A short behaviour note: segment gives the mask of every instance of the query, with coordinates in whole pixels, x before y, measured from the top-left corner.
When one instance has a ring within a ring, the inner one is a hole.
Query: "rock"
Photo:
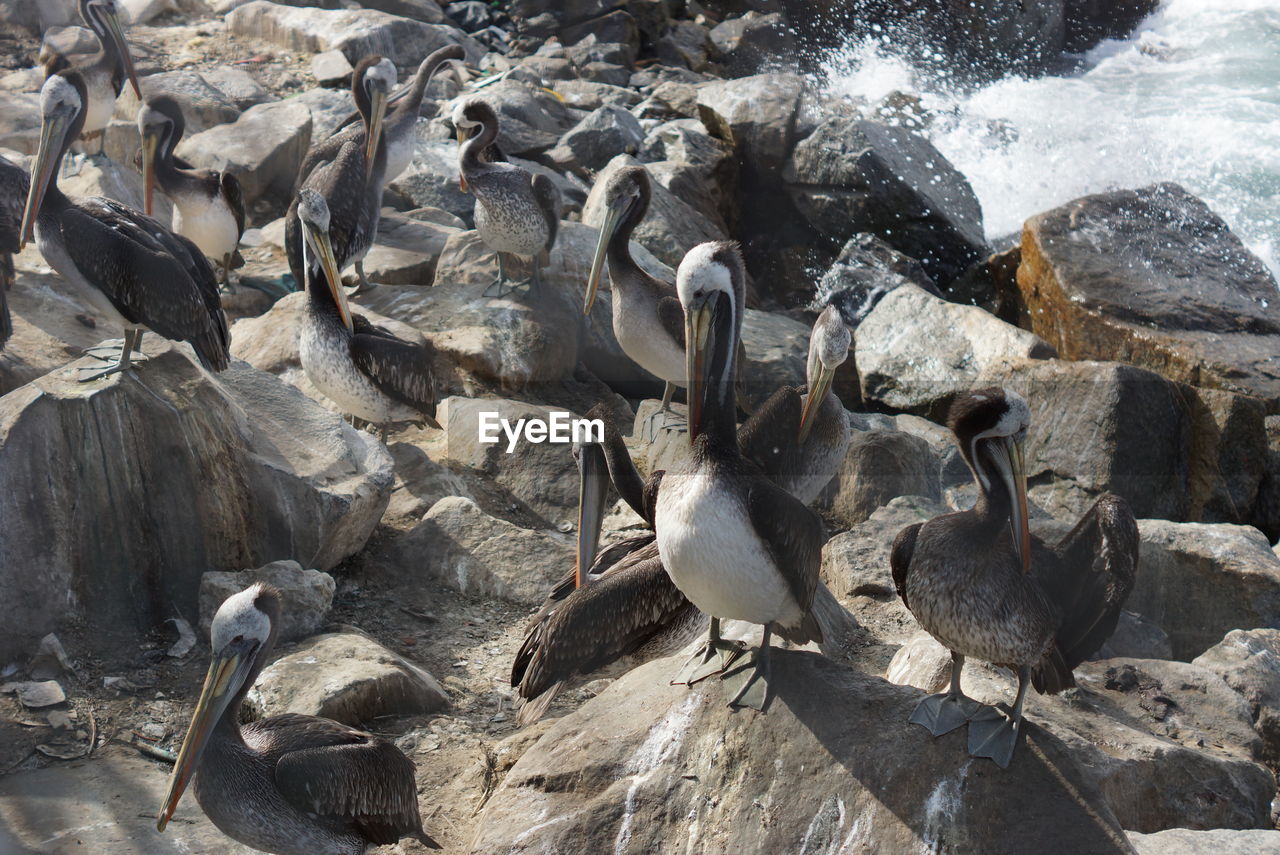
[[[1128,832],[1129,839],[1139,855],[1280,855],[1280,831],[1268,830],[1230,830],[1226,829],[1200,830],[1176,828],[1150,834]]]
[[[810,327],[783,315],[750,309],[744,311],[742,337],[746,359],[739,374],[740,391],[743,405],[751,411],[760,406],[782,385],[804,385]]]
[[[899,496],[921,496],[936,502],[942,499],[940,480],[941,462],[926,440],[904,432],[893,430],[853,431],[849,449],[834,480],[835,492],[829,503],[830,513],[842,526],[854,526],[868,519],[876,510]]]
[[[289,99],[286,103],[299,103],[305,105],[310,111],[312,119],[312,127],[311,138],[316,141],[326,139],[333,134],[344,119],[355,110],[349,90],[335,89],[315,88]]]
[[[393,15],[433,24],[439,24],[445,21],[446,17],[440,3],[435,0],[362,0],[360,5],[364,8],[387,13]]]
[[[594,110],[561,137],[557,146],[548,153],[548,157],[554,162],[585,176],[591,175],[605,167],[619,153],[635,154],[643,141],[644,134],[637,119],[622,106],[607,105]]]
[[[707,70],[710,55],[714,47],[707,29],[694,21],[680,20],[674,22],[670,30],[657,41],[657,54],[660,60],[669,65],[683,66],[697,72]]]
[[[857,232],[872,232],[908,256],[919,259],[933,280],[943,287],[983,255],[986,248],[981,207],[968,182],[928,140],[912,131],[866,120],[850,122],[840,118],[824,121],[811,135],[798,144],[783,174],[794,204],[820,233],[841,243]]]
[[[936,501],[925,497],[903,496],[894,499],[884,506],[873,511],[866,520],[831,538],[823,549],[822,578],[839,599],[858,596],[889,597],[898,605],[889,562],[889,556],[893,540],[903,528],[948,512],[948,508]],[[907,635],[913,634],[918,627],[913,625]]]
[[[177,155],[200,167],[232,172],[239,180],[247,207],[260,199],[269,199],[282,209],[287,208],[299,167],[312,140],[312,113],[306,105],[296,99],[259,105],[246,110],[236,121],[184,138],[178,146]],[[259,5],[264,0],[256,0],[251,6]]]
[[[184,69],[148,75],[140,79],[144,96],[149,99],[164,96],[172,97],[180,106],[185,123],[184,135],[193,135],[216,125],[235,121],[241,115],[241,108],[217,88],[207,81],[201,73],[191,70]],[[115,104],[114,117],[136,123],[140,102],[130,86],[125,85]]]
[[[1175,659],[1190,660],[1219,642],[1227,632],[1238,627],[1264,627],[1280,625],[1280,562],[1263,535],[1252,527],[1220,524],[1174,523],[1163,520],[1139,520],[1141,540],[1139,568],[1135,587],[1126,606],[1157,623],[1169,634]]]
[[[28,709],[41,709],[61,704],[66,701],[66,696],[60,684],[54,680],[28,681],[0,684],[0,694],[15,694],[19,702]]]
[[[240,69],[222,66],[206,69],[200,72],[205,81],[220,92],[241,111],[271,100],[269,93],[247,72]]]
[[[700,121],[693,119],[676,119],[654,127],[646,135],[640,155],[652,177],[677,197],[687,202],[727,233],[728,223],[736,220],[737,163],[731,145],[708,134]]]
[[[862,233],[853,236],[845,244],[836,260],[822,277],[811,306],[816,311],[828,305],[836,305],[847,325],[856,328],[885,295],[909,281],[935,296],[941,296],[919,262],[902,254],[874,235]]]
[[[36,651],[28,665],[29,676],[36,680],[50,679],[66,675],[76,676],[75,669],[65,649],[56,634],[50,633],[41,639]]]
[[[316,54],[311,59],[311,71],[317,82],[322,86],[337,88],[350,85],[353,66],[342,51],[334,49]]]
[[[365,257],[364,268],[370,281],[382,284],[430,285],[435,277],[436,264],[449,238],[462,231],[456,228],[415,219],[410,211],[407,215],[384,213],[380,219],[375,244]]]
[[[554,80],[553,88],[564,100],[567,106],[580,110],[593,110],[609,105],[630,108],[641,101],[641,96],[632,89],[608,84],[572,78]]]
[[[1277,282],[1268,269],[1203,202],[1177,185],[1169,183],[1084,197],[1028,220],[1023,233],[1022,260],[1016,277],[1034,329],[1068,359],[1113,359],[1141,366],[1178,381],[1253,395],[1266,399],[1269,412],[1280,410],[1280,300],[1276,300]]]
[[[162,14],[176,10],[176,0],[115,0],[121,13],[122,24],[135,25],[145,24]]]
[[[1165,660],[1173,658],[1173,648],[1168,635],[1158,624],[1132,611],[1124,610],[1120,615],[1116,628],[1111,636],[1090,659],[1101,660],[1116,658],[1159,659]]]
[[[471,853],[578,851],[658,852],[678,836],[685,851],[760,853],[854,850],[902,852],[928,847],[990,852],[991,828],[1001,829],[1001,852],[1051,851],[1069,836],[1075,853],[1114,853],[1122,831],[1104,801],[1060,741],[1032,725],[1026,749],[1007,772],[995,776],[967,760],[962,733],[933,741],[906,720],[920,693],[866,675],[810,652],[777,649],[771,679],[777,695],[766,716],[737,714],[726,706],[722,685],[708,680],[692,688],[666,685],[679,658],[654,661],[634,670],[573,713],[551,724],[543,737],[517,761],[486,806],[470,848]],[[849,721],[876,722],[875,727],[849,727]]]
[[[628,67],[620,64],[600,61],[591,61],[579,68],[580,77],[585,80],[616,86],[625,86],[629,84],[632,74]]]
[[[323,717],[353,726],[365,725],[383,716],[414,715],[437,712],[448,707],[448,695],[432,675],[419,666],[397,655],[363,634],[356,632],[337,632],[318,636],[299,643],[265,669],[248,695],[246,705],[259,717],[290,713]]]
[[[275,378],[237,362],[213,379],[179,349],[151,335],[143,343],[150,359],[137,369],[137,379],[127,375],[83,385],[76,382],[76,363],[8,394],[0,402],[0,477],[23,501],[0,505],[0,526],[6,533],[6,547],[0,561],[0,585],[8,594],[0,604],[0,659],[6,659],[71,618],[102,636],[146,632],[177,611],[195,621],[199,576],[207,569],[235,569],[290,557],[327,570],[363,546],[386,507],[392,481],[391,460],[379,443],[353,430]],[[82,497],[110,495],[112,501],[84,504]],[[49,480],[53,467],[65,476]]]
[[[86,158],[78,161],[75,174],[59,180],[59,187],[66,194],[72,196],[103,196],[124,203],[137,210],[142,210],[144,203],[143,179],[139,172],[120,163],[98,158]],[[171,221],[172,204],[161,192],[154,196],[154,216],[165,225]]]
[[[200,580],[200,629],[203,636],[208,637],[214,615],[227,598],[261,581],[274,587],[281,593],[281,618],[279,628],[279,639],[281,643],[299,640],[314,634],[323,624],[328,614],[335,590],[335,580],[328,574],[314,569],[306,570],[296,561],[284,560],[270,563],[258,569],[235,572],[214,571],[203,574]]]
[[[453,23],[464,31],[470,33],[487,28],[494,21],[495,11],[487,4],[479,0],[454,0],[443,9],[444,13]]]
[[[1273,629],[1253,629],[1249,630],[1232,630],[1218,643],[1194,659],[1193,664],[1207,669],[1221,676],[1227,684],[1245,700],[1252,714],[1255,728],[1263,741],[1263,759],[1273,768],[1280,759],[1280,631]]]
[[[409,560],[417,579],[425,574],[467,594],[500,598],[530,605],[541,603],[551,586],[573,566],[573,542],[570,536],[551,530],[536,531],[519,527],[486,514],[472,500],[459,496],[449,496],[438,501],[415,528],[397,540],[392,553],[402,567]]]
[[[1085,52],[1104,39],[1126,38],[1143,19],[1157,8],[1159,0],[1082,0],[1065,0],[1065,50],[1072,52]],[[1169,855],[1183,855],[1179,852]]]
[[[710,30],[710,38],[719,54],[719,60],[730,76],[742,76],[754,73],[771,63],[788,64],[795,61],[797,48],[784,15],[778,12],[767,14],[750,11],[739,17],[725,20]]]
[[[675,268],[692,247],[707,241],[724,240],[727,236],[695,209],[656,181],[651,181],[651,196],[649,208],[645,218],[635,229],[633,239],[670,267]],[[582,223],[597,229],[603,223],[604,213],[603,192],[608,180],[616,171],[628,166],[641,165],[632,155],[621,154],[612,159],[597,176],[592,191],[583,207]]]
[[[40,54],[55,53],[70,57],[79,54],[93,54],[99,49],[100,44],[94,31],[84,26],[71,25],[50,27],[41,34]],[[37,66],[41,78],[35,87],[37,92],[43,83],[43,69]]]
[[[390,186],[418,207],[437,207],[460,217],[469,224],[473,223],[474,197],[460,189],[457,144],[452,142],[432,141],[418,143],[411,166],[395,180]]]
[[[431,457],[422,447],[408,442],[397,442],[388,447],[395,462],[396,481],[384,520],[390,524],[407,520],[406,528],[416,524],[435,503],[448,496],[457,496],[475,499],[463,478],[441,462]]]
[[[36,35],[51,27],[64,27],[78,23],[79,18],[75,4],[64,0],[12,0],[0,5],[0,22],[23,28]]]
[[[0,93],[0,148],[5,148],[24,154],[35,155],[38,149],[41,118],[38,93],[22,92]]]
[[[411,65],[432,52],[449,44],[464,44],[471,60],[477,62],[482,52],[478,45],[453,27],[429,23],[369,9],[331,10],[285,6],[263,0],[255,0],[226,14],[227,29],[230,35],[266,41],[296,52],[312,54],[339,49],[353,65],[366,55],[377,53],[386,57],[401,67]]]
[[[712,131],[722,139],[732,139],[740,166],[751,175],[775,177],[783,168],[793,148],[795,119],[805,96],[805,81],[798,74],[768,73],[730,80],[709,82],[697,87],[697,102],[700,108],[711,111],[705,117]]]
[[[634,64],[639,47],[639,32],[636,19],[625,11],[619,9],[601,16],[561,30],[560,39],[565,46],[565,55],[577,64],[583,65],[581,50],[585,49],[589,51],[596,47],[617,46],[607,55],[597,57],[604,60],[630,66]]]
[[[562,134],[578,122],[578,118],[553,94],[509,78],[484,88],[477,96],[490,105],[499,115],[500,124],[497,143],[507,156],[534,156],[554,146]],[[451,115],[452,106],[446,114]]]
[[[1268,448],[1265,457],[1265,469],[1255,504],[1255,524],[1274,542],[1280,540],[1280,416],[1268,416],[1264,422]]]
[[[854,332],[854,350],[863,396],[888,407],[931,416],[941,422],[955,392],[974,386],[986,368],[1009,358],[1045,359],[1053,355],[1052,348],[1039,337],[997,319],[982,309],[947,302],[912,283],[903,283],[882,298]]]

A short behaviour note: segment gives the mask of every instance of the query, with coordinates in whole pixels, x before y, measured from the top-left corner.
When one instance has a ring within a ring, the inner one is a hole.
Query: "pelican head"
[[[629,221],[638,221],[647,209],[651,193],[651,187],[648,173],[643,166],[629,166],[618,170],[609,177],[604,189],[604,219],[601,225],[588,283],[584,306],[584,314],[589,314],[597,293],[608,248],[621,223]]]
[[[165,158],[169,156],[184,128],[184,121],[180,106],[174,99],[168,96],[158,96],[143,102],[139,109],[137,122],[142,143],[145,213],[149,215],[153,214],[153,199],[156,180],[156,161],[162,151]]]
[[[42,122],[39,145],[22,222],[20,244],[24,245],[32,239],[34,223],[55,170],[71,140],[77,138],[85,120],[86,87],[78,72],[68,71],[52,75],[43,84],[40,95]]]
[[[303,267],[306,272],[308,289],[320,287],[320,283],[312,281],[311,266],[306,253],[314,253],[320,264],[320,271],[330,294],[337,307],[342,321],[349,330],[353,329],[353,323],[345,292],[342,286],[339,268],[330,238],[330,210],[325,198],[313,188],[305,187],[299,191],[297,211],[304,237],[303,252]]]
[[[114,0],[81,0],[80,11],[85,24],[94,31],[105,48],[109,40],[114,46],[119,55],[128,79],[137,97],[141,100],[142,96],[136,71],[119,19],[117,6]]]
[[[811,334],[806,375],[808,390],[808,395],[799,426],[798,440],[804,442],[812,425],[812,421],[830,389],[836,370],[847,358],[852,336],[835,306],[828,306],[818,317]]]
[[[1026,489],[1026,476],[1024,458],[1024,442],[1030,422],[1030,411],[1026,401],[1013,390],[991,387],[970,392],[957,398],[951,408],[948,423],[983,495],[990,500],[1000,490],[1006,492],[1010,506],[1010,519],[1014,548],[1025,572],[1030,568],[1031,550]]]
[[[690,441],[696,440],[701,431],[704,411],[709,403],[721,408],[734,406],[734,361],[745,293],[745,271],[738,245],[731,241],[701,243],[689,251],[681,262],[677,271],[677,292],[685,313],[685,335],[689,412],[688,420]]]
[[[212,656],[208,672],[187,733],[177,758],[158,817],[157,829],[164,830],[196,768],[215,725],[241,695],[264,655],[272,647],[280,610],[279,594],[275,589],[261,583],[257,583],[230,597],[219,607],[211,626]]]
[[[397,74],[394,64],[388,59],[375,54],[362,59],[353,72],[353,83],[357,103],[367,105],[364,114],[366,125],[366,177],[371,173],[383,131],[383,126],[389,95],[397,80]]]
[[[457,140],[460,146],[472,138],[487,131],[491,137],[496,137],[498,121],[497,114],[489,104],[479,98],[469,97],[456,102],[451,114],[451,120],[454,126]],[[464,193],[468,189],[465,175],[460,175],[460,186]]]

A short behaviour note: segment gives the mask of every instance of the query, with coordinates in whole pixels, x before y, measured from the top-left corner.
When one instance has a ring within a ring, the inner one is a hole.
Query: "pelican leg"
[[[767,708],[771,695],[769,683],[771,656],[770,652],[771,624],[765,624],[760,646],[747,662],[723,674],[721,678],[728,689],[737,686],[737,690],[728,703],[729,707],[743,707],[755,709],[763,712]]]
[[[661,427],[663,431],[687,432],[687,420],[674,411],[671,407],[671,402],[676,386],[667,380],[664,386],[664,392],[660,409],[646,419],[645,429],[648,434],[648,441],[652,442],[656,437],[659,418],[661,420]]]
[[[114,364],[103,369],[80,369],[79,382],[84,383],[104,378],[117,373],[131,372],[131,368],[133,351],[141,337],[142,331],[129,328],[125,331],[124,340],[118,352],[118,358]]]
[[[224,293],[230,294],[235,293],[235,289],[231,282],[231,270],[233,257],[233,253],[225,253],[220,264],[220,290]]]
[[[692,685],[717,673],[721,673],[735,662],[745,651],[745,646],[740,642],[727,640],[720,638],[720,622],[718,618],[711,617],[708,640],[694,655],[687,660],[676,677],[671,681],[672,685],[681,684]]]
[[[997,709],[985,707],[970,720],[968,747],[970,756],[990,758],[1002,769],[1009,766],[1019,737],[1026,691],[1030,682],[1030,668],[1024,666],[1018,670],[1019,685],[1014,704],[1008,715]]]
[[[497,259],[499,271],[497,279],[489,286],[485,290],[482,295],[486,297],[499,298],[504,297],[513,290],[508,284],[505,253],[501,252],[497,252]]]
[[[346,294],[350,297],[370,290],[376,286],[368,280],[363,268],[363,260],[355,262],[354,266],[358,279],[357,284],[351,287],[343,286]]]
[[[964,663],[964,656],[952,651],[951,684],[947,692],[926,697],[916,707],[909,719],[910,723],[916,724],[926,728],[935,737],[945,734],[967,723],[981,710],[989,708],[964,695],[961,689],[961,675]]]

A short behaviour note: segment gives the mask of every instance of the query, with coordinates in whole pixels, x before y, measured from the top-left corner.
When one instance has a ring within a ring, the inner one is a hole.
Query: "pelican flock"
[[[298,149],[291,191],[249,199],[242,167],[212,168],[177,156],[193,107],[189,97],[147,84],[166,56],[135,66],[114,0],[79,0],[78,11],[100,46],[88,57],[43,52],[39,136],[27,165],[0,158],[0,359],[25,344],[9,292],[24,287],[24,247],[33,241],[76,318],[122,326],[125,340],[85,350],[107,364],[79,371],[84,394],[149,379],[138,363],[146,331],[189,348],[199,380],[231,390],[232,332],[226,311],[258,315],[280,363],[301,369],[303,392],[347,418],[377,427],[377,438],[332,418],[334,434],[383,460],[394,432],[395,490],[414,491],[406,461],[415,454],[452,477],[467,468],[475,515],[508,515],[483,536],[505,564],[520,563],[496,546],[537,529],[565,555],[511,633],[499,681],[521,727],[578,703],[572,688],[663,658],[663,691],[727,703],[736,726],[764,729],[776,714],[777,685],[804,656],[844,659],[826,667],[865,668],[841,650],[835,613],[851,622],[852,601],[823,569],[829,535],[853,528],[828,498],[846,481],[855,429],[851,421],[854,336],[835,305],[781,306],[747,297],[772,274],[748,241],[683,242],[673,277],[654,276],[639,265],[631,247],[645,218],[665,218],[663,174],[643,163],[611,169],[596,187],[604,210],[596,233],[575,222],[577,170],[554,181],[543,173],[560,154],[512,162],[497,142],[526,157],[522,104],[508,92],[528,76],[517,54],[475,65],[481,39],[457,39],[425,55],[351,56],[350,117]],[[1076,673],[1114,635],[1138,581],[1139,531],[1127,499],[1103,492],[1068,533],[1050,544],[1033,535],[1024,446],[1029,433],[1054,426],[1032,424],[1030,402],[1010,387],[962,388],[945,398],[945,426],[972,477],[973,502],[951,496],[952,511],[904,528],[885,546],[889,559],[879,571],[915,623],[949,655],[949,688],[935,695],[902,686],[919,749],[955,759],[957,751],[1017,772],[1028,689],[1051,696],[1077,687]],[[355,855],[412,838],[432,850],[442,845],[424,831],[422,804],[435,804],[430,753],[399,748],[390,735],[424,723],[410,715],[356,726],[290,712],[247,721],[244,702],[274,655],[290,594],[258,581],[224,599],[212,614],[208,671],[194,705],[177,702],[189,719],[157,818],[160,833],[180,818],[185,790],[220,833],[251,848],[280,855]],[[493,477],[508,461],[478,463],[446,399],[520,397],[585,413],[584,423],[599,426],[517,484]],[[584,352],[562,379],[513,388],[485,366],[516,361],[504,348],[517,338],[577,340],[606,289],[616,352],[664,383],[650,420],[619,427],[641,407],[598,380]],[[410,285],[370,284],[363,263],[375,245],[385,204],[452,231],[434,270],[466,230],[485,251],[456,263],[479,269],[489,287],[460,297],[445,276]],[[63,169],[77,140],[123,126],[136,135],[144,212],[106,196],[68,196]],[[408,210],[406,185],[425,142],[449,147],[449,192],[466,203],[466,216]],[[770,374],[763,404],[744,408],[743,384],[764,382],[748,312],[787,310],[787,381]],[[960,683],[966,660],[986,661],[1017,679],[1011,706],[993,706],[965,694]],[[304,292],[251,311],[230,297],[231,271],[252,269]],[[578,516],[559,525],[520,490],[540,491],[559,468],[578,479]],[[558,99],[575,124],[616,85],[581,91],[527,86],[537,97]],[[359,549],[334,572],[347,605],[364,597]],[[431,80],[450,67],[460,73],[459,97],[439,103],[425,97]],[[464,593],[487,561],[457,559],[446,575]],[[110,123],[126,81],[139,98],[137,117]],[[441,579],[418,574],[395,593],[431,592]],[[421,326],[422,339],[392,332],[378,315]],[[156,192],[172,201],[172,223],[153,217]],[[273,221],[283,251],[258,248]],[[348,290],[340,276],[353,265],[360,285]],[[462,837],[426,818],[451,846]],[[415,639],[400,648],[407,659],[423,653]],[[874,729],[878,722],[850,719],[847,728]],[[526,301],[490,300],[528,289]],[[431,655],[458,657],[441,642]],[[939,738],[963,728],[964,743]]]

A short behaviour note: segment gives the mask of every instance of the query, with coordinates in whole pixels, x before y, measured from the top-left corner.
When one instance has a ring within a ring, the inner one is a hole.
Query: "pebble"
[[[32,681],[9,683],[0,686],[0,693],[16,693],[18,699],[23,706],[29,709],[37,709],[57,705],[66,701],[65,693],[57,681],[49,680],[47,681]]]

